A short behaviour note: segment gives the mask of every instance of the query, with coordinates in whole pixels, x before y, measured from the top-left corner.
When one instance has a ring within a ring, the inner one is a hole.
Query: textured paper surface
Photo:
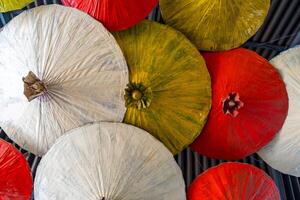
[[[185,186],[181,172],[172,155],[163,145],[148,133],[138,128],[129,125],[118,123],[94,123],[69,131],[67,135],[61,137],[43,158],[38,168],[35,183],[35,200],[70,200],[122,200],[185,200]]]
[[[62,0],[62,4],[69,6],[79,9],[87,13],[104,24],[105,27],[111,31],[115,31],[124,30],[133,26],[141,21],[146,18],[153,8],[158,4],[158,0]]]
[[[55,141],[60,136],[66,131],[89,122],[98,121],[122,121],[125,111],[123,96],[125,87],[128,81],[128,71],[125,59],[115,40],[101,24],[84,13],[75,9],[56,5],[43,6],[24,12],[12,20],[3,30],[0,34],[0,108],[1,112],[0,119],[0,125],[9,137],[25,149],[33,153],[40,155],[44,154]],[[26,76],[30,70],[47,86],[47,93],[29,102],[23,94],[23,83],[22,78]]]
[[[209,169],[195,179],[195,180],[190,186],[188,190],[188,200],[256,200],[280,200],[279,192],[274,182],[264,171],[249,164],[237,163],[238,162],[232,163],[228,162]]]
[[[192,145],[192,148],[201,154],[213,158],[229,160],[237,160],[243,158],[256,152],[272,140],[281,128],[286,118],[288,107],[288,98],[286,89],[283,81],[277,70],[266,60],[254,52],[246,49],[239,48],[237,49],[223,52],[205,53],[203,55],[206,61],[212,80],[212,109],[209,115],[208,120],[202,132]],[[237,110],[239,113],[235,117],[225,113],[223,109],[223,103],[230,93],[237,93],[241,102],[243,102],[243,107]]]
[[[130,82],[136,84],[141,84],[152,91],[152,99],[149,107],[141,110],[134,107],[128,107],[126,113],[124,122],[137,126],[147,131],[165,144],[172,153],[176,154],[189,145],[200,133],[204,125],[211,106],[211,86],[210,77],[203,58],[197,50],[185,36],[168,26],[145,20],[141,23],[133,28],[125,31],[113,33],[122,50],[127,61],[130,73]]]
[[[29,166],[27,162],[21,153],[11,144],[1,139],[0,140],[0,200],[27,200],[30,198],[33,184],[30,170]]]
[[[299,121],[300,99],[300,46],[298,46],[282,53],[278,56],[272,59],[271,62],[279,71],[282,76],[284,81],[286,85],[287,90],[289,99],[289,109],[287,118],[281,130],[268,146],[258,152],[259,156],[264,160],[272,167],[284,173],[299,177],[300,177],[300,125]]]
[[[20,9],[24,7],[28,4],[34,1],[32,0],[0,0],[0,12],[6,12],[14,10],[16,10]]]
[[[263,23],[268,11],[270,4],[270,0],[160,0],[162,15],[166,23],[174,27],[183,33],[201,50],[219,50],[217,51],[231,49],[241,45],[254,35]]]

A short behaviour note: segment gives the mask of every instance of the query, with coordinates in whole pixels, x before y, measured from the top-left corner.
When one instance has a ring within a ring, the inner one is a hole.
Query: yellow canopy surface
[[[123,122],[140,127],[150,133],[166,145],[173,154],[175,154],[182,150],[191,143],[200,133],[204,125],[211,106],[211,86],[210,77],[204,60],[194,45],[182,34],[168,26],[149,21],[144,21],[131,29],[125,31],[113,33],[123,52],[128,64],[130,75],[130,82],[127,87],[125,96],[127,111]]]
[[[209,50],[207,51],[216,50],[228,50],[239,46],[246,42],[250,37],[254,35],[263,23],[268,11],[270,4],[270,0],[160,0],[160,4],[162,12],[162,15],[166,23],[181,31],[201,50]]]
[[[0,0],[0,12],[6,12],[14,10],[16,10],[20,9],[24,7],[28,4],[34,1],[32,0]]]

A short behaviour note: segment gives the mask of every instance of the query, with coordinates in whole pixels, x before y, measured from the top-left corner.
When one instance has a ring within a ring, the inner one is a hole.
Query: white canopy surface
[[[56,5],[42,6],[24,12],[15,18],[6,26],[0,34],[0,125],[9,137],[25,149],[38,155],[43,155],[55,141],[59,137],[66,131],[94,121],[111,121],[118,122],[122,121],[125,111],[125,103],[123,99],[125,87],[128,81],[128,69],[122,53],[112,35],[98,22],[86,14],[75,9]],[[23,94],[24,90],[27,96]]]
[[[185,187],[181,171],[171,154],[166,147],[152,136],[143,130],[129,125],[118,123],[107,123],[104,122],[91,124],[69,131],[69,134],[61,137],[43,158],[37,170],[34,195],[36,200],[52,200],[56,199],[63,200],[155,200],[185,200]]]
[[[281,74],[286,85],[287,90],[289,99],[289,108],[288,115],[282,129],[278,135],[274,138],[270,144],[269,144],[258,153],[262,159],[266,161],[269,165],[278,170],[284,173],[295,176],[300,177],[300,46],[293,48],[288,50],[282,53],[278,56],[271,60],[271,63],[278,69]]]

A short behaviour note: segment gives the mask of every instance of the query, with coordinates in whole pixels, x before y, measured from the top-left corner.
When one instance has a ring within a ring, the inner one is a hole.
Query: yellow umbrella
[[[125,115],[124,122],[137,126],[147,131],[165,144],[174,155],[190,144],[200,133],[203,127],[210,109],[211,103],[211,92],[210,77],[203,58],[195,47],[180,33],[168,26],[149,21],[144,21],[131,29],[125,31],[113,33],[122,50],[127,61],[130,73],[130,82],[127,87],[125,97],[127,110]]]
[[[209,50],[207,51],[216,50],[228,50],[240,46],[256,33],[259,28],[262,24],[267,14],[270,4],[270,0],[160,0],[160,4],[162,12],[162,15],[166,23],[174,27],[182,32],[201,50]]]
[[[28,4],[34,1],[32,0],[0,0],[0,12],[6,12],[14,10],[16,10],[20,9],[24,7]]]

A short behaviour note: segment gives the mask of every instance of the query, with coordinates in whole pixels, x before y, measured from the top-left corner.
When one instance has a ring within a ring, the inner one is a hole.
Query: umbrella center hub
[[[44,94],[47,90],[47,89],[44,83],[31,71],[30,71],[27,76],[22,79],[24,83],[24,94],[27,98],[29,102],[38,97]]]
[[[125,96],[126,107],[128,108],[132,107],[137,109],[139,110],[148,108],[150,106],[152,99],[152,91],[150,87],[147,87],[145,86],[141,83],[130,83],[126,86],[128,87],[125,89]]]
[[[234,92],[230,92],[226,98],[222,100],[223,108],[224,115],[225,114],[227,114],[233,117],[235,117],[239,114],[239,110],[244,106],[244,104],[240,99],[240,97],[238,93]]]
[[[133,90],[131,95],[132,95],[133,100],[140,100],[141,99],[143,94],[141,94],[143,93],[138,90]]]

